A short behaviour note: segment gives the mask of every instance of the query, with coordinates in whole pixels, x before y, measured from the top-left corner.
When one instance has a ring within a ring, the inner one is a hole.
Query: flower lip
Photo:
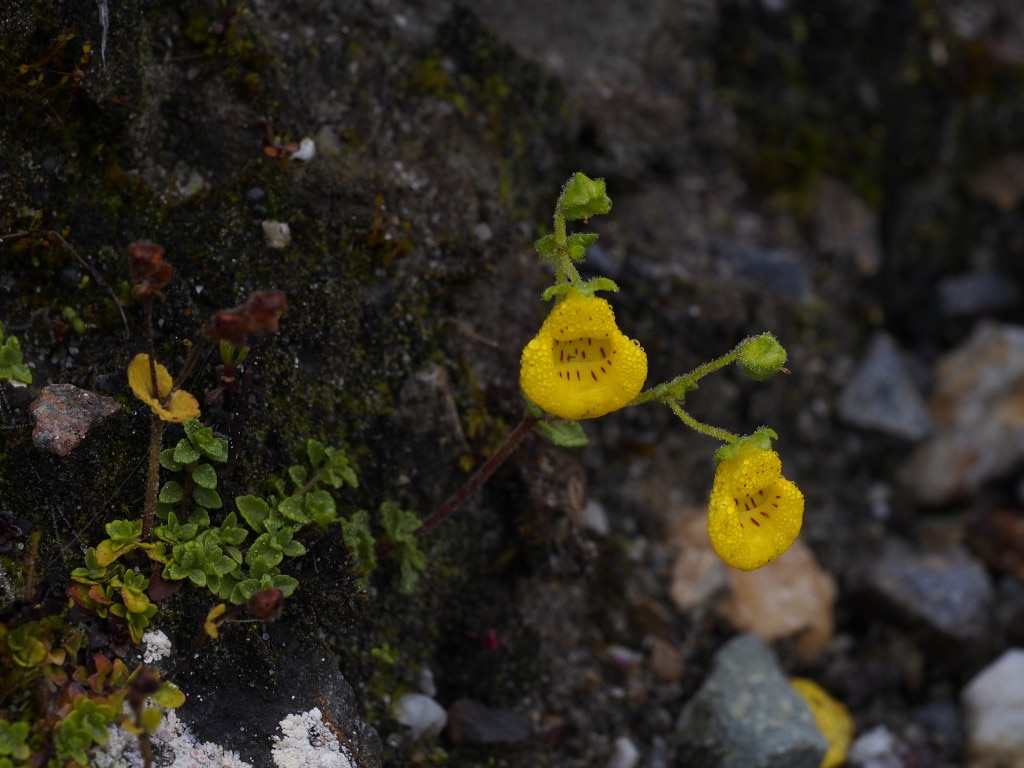
[[[804,497],[796,485],[782,476],[779,454],[745,442],[737,450],[734,457],[723,459],[718,465],[709,504],[708,530],[713,549],[727,564],[742,570],[754,570],[770,563],[790,546],[800,532],[804,507]]]
[[[606,300],[571,290],[555,305],[537,334],[524,348],[521,358],[521,385],[527,398],[544,410],[562,418],[571,420],[597,417],[622,408],[635,398],[642,388],[647,376],[647,356],[638,343],[625,336],[616,325],[613,310]]]

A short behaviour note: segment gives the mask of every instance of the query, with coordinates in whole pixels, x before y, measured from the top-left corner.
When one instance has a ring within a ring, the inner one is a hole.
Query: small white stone
[[[143,659],[146,664],[152,665],[164,658],[170,656],[172,647],[171,641],[164,632],[157,630],[158,631],[146,632],[141,639],[144,647],[143,654]]]
[[[891,732],[883,725],[879,725],[858,737],[850,748],[847,758],[850,765],[862,768],[902,768],[903,762],[897,741]]]
[[[639,760],[640,754],[638,749],[630,738],[623,736],[615,739],[613,752],[607,764],[607,768],[634,768],[637,764]]]
[[[267,246],[274,249],[282,249],[291,243],[291,234],[289,225],[285,222],[270,220],[265,220],[261,223]]]
[[[316,145],[313,139],[309,137],[304,137],[300,142],[299,147],[291,156],[292,160],[307,162],[316,156]]]
[[[967,743],[966,768],[1021,768],[1024,764],[1024,730],[1020,727],[1024,720],[1024,649],[1010,649],[974,677],[961,692],[967,730]]]
[[[432,738],[440,734],[447,722],[447,713],[443,707],[431,697],[417,693],[408,693],[396,700],[392,708],[392,716],[400,723],[408,728],[413,739],[424,737]]]

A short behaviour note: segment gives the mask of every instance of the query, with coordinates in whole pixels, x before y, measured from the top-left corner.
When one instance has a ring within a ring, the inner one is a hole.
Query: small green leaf
[[[589,441],[580,423],[576,421],[539,421],[536,426],[536,430],[546,437],[553,444],[562,447],[573,448],[586,446]]]
[[[220,509],[223,505],[222,501],[216,491],[203,487],[197,486],[192,488],[192,497],[195,502],[206,509]]]
[[[196,466],[192,471],[191,475],[194,482],[200,487],[211,490],[216,488],[217,484],[217,476],[213,466],[207,463],[203,463]]]
[[[288,468],[288,473],[289,477],[296,486],[300,488],[304,485],[308,477],[308,471],[303,465],[294,465]]]
[[[249,495],[235,497],[235,504],[238,511],[251,529],[258,533],[265,530],[264,523],[271,515],[271,510],[267,502],[257,496]]]
[[[150,697],[157,704],[166,709],[175,709],[181,706],[185,702],[186,698],[180,688],[170,681],[166,681],[161,684],[160,689]]]
[[[342,537],[349,552],[355,560],[358,569],[365,574],[371,573],[375,568],[377,564],[374,538],[370,530],[369,515],[366,510],[359,510],[346,519],[341,520]]]
[[[174,459],[175,450],[173,447],[160,451],[160,465],[165,469],[172,472],[177,472],[181,470],[184,465],[180,462]]]
[[[285,597],[290,597],[295,591],[299,584],[298,580],[293,577],[283,574],[278,573],[270,576],[270,586],[275,587],[281,590]]]
[[[188,440],[184,438],[178,441],[173,451],[172,460],[180,465],[192,464],[200,459],[201,455]]]
[[[179,503],[184,498],[184,488],[179,482],[171,480],[164,483],[160,490],[158,498],[160,502],[172,505]]]
[[[325,450],[322,443],[314,439],[308,439],[306,446],[307,455],[310,465],[315,469],[322,463],[325,457]]]
[[[115,520],[105,524],[105,529],[109,537],[116,542],[121,543],[133,542],[141,536],[142,530],[142,520]]]
[[[305,512],[305,497],[294,495],[284,499],[279,503],[277,508],[281,515],[287,519],[300,524],[305,524],[310,522],[310,518]]]

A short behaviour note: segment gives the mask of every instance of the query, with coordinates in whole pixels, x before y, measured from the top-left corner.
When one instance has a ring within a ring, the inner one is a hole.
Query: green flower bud
[[[771,333],[764,333],[758,336],[751,337],[742,342],[738,349],[737,363],[746,375],[751,379],[757,381],[763,381],[769,378],[779,371],[788,372],[784,367],[787,360],[787,353],[785,349]]]
[[[607,214],[611,208],[611,201],[606,192],[604,179],[592,179],[578,171],[566,184],[556,204],[556,212],[568,220],[587,219],[594,215]]]

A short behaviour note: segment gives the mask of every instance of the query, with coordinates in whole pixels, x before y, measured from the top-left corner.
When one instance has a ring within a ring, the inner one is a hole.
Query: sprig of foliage
[[[31,370],[23,363],[19,339],[13,336],[4,337],[3,326],[0,322],[0,380],[12,380],[21,384],[30,384],[32,380]]]

